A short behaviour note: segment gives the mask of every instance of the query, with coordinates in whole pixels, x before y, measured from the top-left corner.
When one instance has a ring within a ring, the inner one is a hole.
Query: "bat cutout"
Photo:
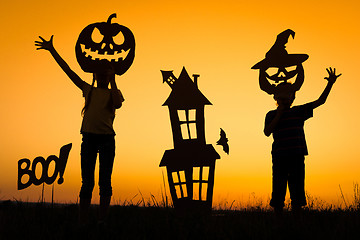
[[[221,127],[220,129],[220,139],[218,140],[216,144],[219,145],[221,145],[223,147],[223,151],[228,154],[229,154],[229,151],[228,138],[226,138],[226,134],[224,130]]]

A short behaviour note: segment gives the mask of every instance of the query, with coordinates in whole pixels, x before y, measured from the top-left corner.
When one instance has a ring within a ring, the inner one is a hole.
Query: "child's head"
[[[276,90],[274,94],[274,98],[277,102],[278,105],[281,105],[287,107],[291,107],[292,104],[295,98],[295,93],[292,88],[292,84],[290,83],[284,82],[278,85],[277,84]]]

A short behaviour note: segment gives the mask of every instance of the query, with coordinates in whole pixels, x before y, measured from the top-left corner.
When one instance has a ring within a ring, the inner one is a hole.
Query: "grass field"
[[[272,211],[268,208],[254,206],[235,210],[218,208],[212,211],[211,215],[184,214],[178,215],[172,207],[144,205],[111,205],[107,225],[97,225],[97,205],[92,206],[89,226],[82,226],[78,225],[78,204],[62,204],[30,203],[15,201],[2,201],[0,205],[0,239],[116,239],[360,239],[360,205],[352,204],[342,209],[332,206],[314,208],[316,203],[310,201],[309,207],[300,214],[296,214],[286,210],[281,218],[276,217]]]

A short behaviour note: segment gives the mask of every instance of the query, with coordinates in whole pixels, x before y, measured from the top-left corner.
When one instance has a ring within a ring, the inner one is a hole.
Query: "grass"
[[[111,206],[106,227],[97,223],[97,206],[93,205],[91,209],[90,222],[88,226],[79,226],[78,221],[78,204],[59,204],[33,203],[17,201],[6,201],[0,202],[0,239],[148,239],[307,239],[360,239],[360,193],[358,184],[354,184],[354,195],[352,201],[342,199],[344,203],[338,206],[330,205],[308,194],[308,205],[301,214],[293,213],[287,208],[282,217],[276,217],[267,204],[260,199],[252,198],[250,205],[236,206],[234,202],[225,202],[215,207],[211,215],[183,214],[179,215],[169,204],[168,200],[165,196],[158,202],[152,194],[147,200],[140,192],[135,198],[117,203]]]
[[[360,215],[359,209],[329,209],[317,210],[305,209],[301,216],[286,210],[281,218],[276,218],[272,211],[259,208],[236,210],[214,210],[211,215],[177,215],[173,208],[159,207],[122,206],[118,205],[111,206],[106,229],[99,226],[96,221],[97,206],[92,207],[91,211],[90,224],[85,227],[77,225],[77,214],[78,206],[74,204],[52,206],[40,203],[8,202],[2,202],[0,213],[0,239],[128,239],[284,239],[288,237],[295,239],[359,239]]]

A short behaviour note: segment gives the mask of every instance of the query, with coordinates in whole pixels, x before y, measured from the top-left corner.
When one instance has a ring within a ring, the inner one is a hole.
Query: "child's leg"
[[[100,198],[100,205],[99,220],[102,221],[106,218],[111,200],[112,193],[111,178],[112,173],[115,154],[115,143],[114,136],[103,136],[103,140],[99,152],[99,163],[100,161],[99,170],[99,176]]]
[[[275,210],[280,211],[281,211],[284,206],[287,184],[287,162],[286,164],[287,159],[279,158],[273,158],[273,165],[272,170],[273,168],[272,187],[272,198],[270,202],[270,206],[274,207]]]
[[[297,156],[290,160],[292,161],[291,162],[289,174],[289,189],[290,193],[291,203],[293,209],[300,209],[301,207],[306,205],[305,186],[304,181],[305,183],[305,171],[304,156]]]
[[[80,192],[80,200],[79,219],[81,223],[86,223],[88,219],[89,208],[91,203],[92,193],[94,186],[94,176],[95,166],[97,155],[97,147],[95,139],[91,136],[84,134],[83,137],[83,141],[81,147],[81,166],[82,184]]]

